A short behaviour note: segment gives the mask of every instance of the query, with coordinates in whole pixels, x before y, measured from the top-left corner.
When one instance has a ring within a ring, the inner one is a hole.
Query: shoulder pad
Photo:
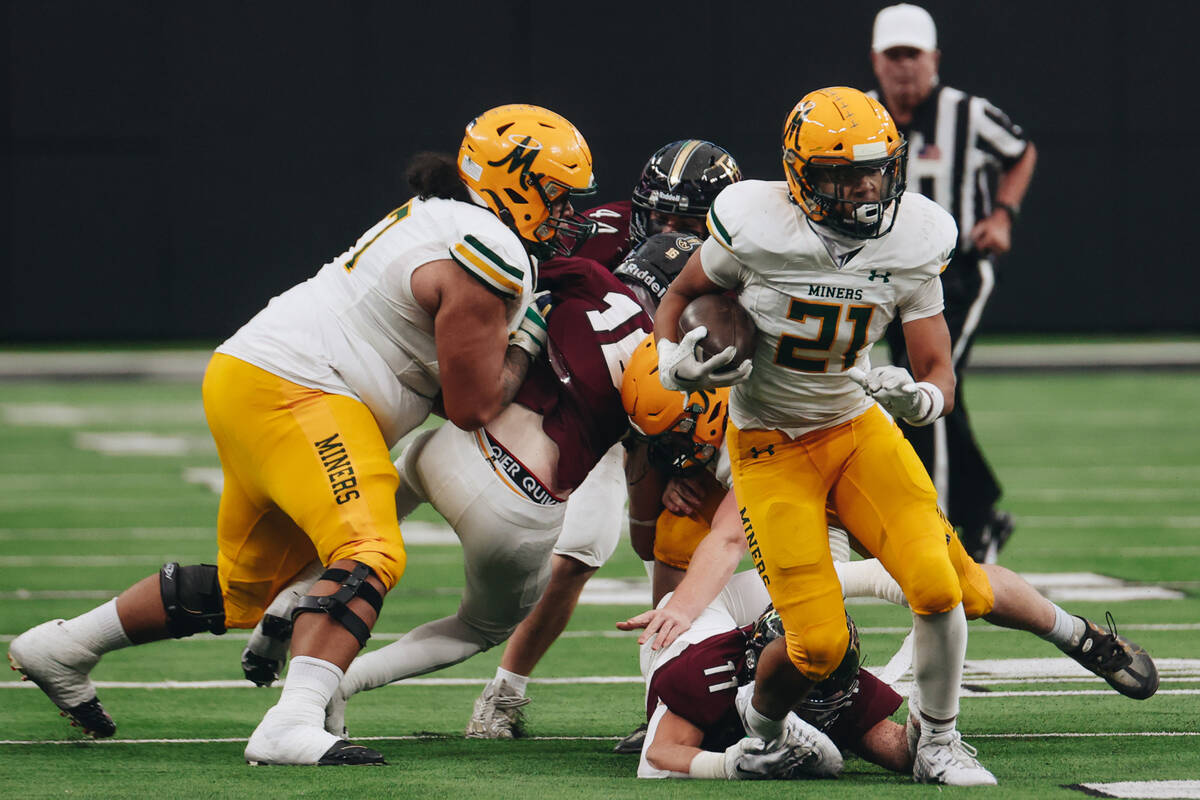
[[[943,271],[954,255],[958,238],[958,229],[953,217],[939,205],[925,196],[915,192],[906,192],[901,201],[896,224],[888,236],[887,250],[900,260],[893,265],[902,268],[915,269],[935,275]]]
[[[471,221],[480,220],[478,224],[460,226],[457,239],[449,245],[449,255],[465,271],[494,293],[506,299],[517,298],[532,292],[534,276],[530,261],[516,236],[493,217],[489,220],[479,215],[473,215]]]
[[[745,180],[730,185],[720,192],[709,211],[707,225],[712,237],[741,260],[747,255],[761,250],[774,251],[785,245],[780,239],[780,233],[786,226],[781,224],[780,210],[791,211],[787,185],[782,181]]]

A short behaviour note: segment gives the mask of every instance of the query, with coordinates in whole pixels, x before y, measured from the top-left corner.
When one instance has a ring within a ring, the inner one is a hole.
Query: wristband
[[[1010,218],[1010,223],[1015,223],[1019,214],[1019,209],[1017,206],[1010,204],[1001,202],[997,202],[994,204],[996,210],[1002,210],[1006,212]]]
[[[691,778],[702,779],[727,779],[725,768],[725,754],[702,750],[691,761],[688,774]]]
[[[930,406],[926,413],[917,418],[905,418],[906,422],[915,427],[920,427],[928,425],[941,416],[945,406],[945,398],[942,392],[936,385],[929,382],[919,382],[914,385],[918,390],[926,394],[930,401]]]

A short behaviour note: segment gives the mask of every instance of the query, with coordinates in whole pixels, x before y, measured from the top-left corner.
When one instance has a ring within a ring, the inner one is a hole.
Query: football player
[[[695,138],[668,143],[650,155],[629,200],[600,206],[583,213],[598,229],[576,254],[603,263],[628,285],[651,318],[667,286],[700,242],[691,232],[705,236],[704,219],[713,200],[723,188],[741,179],[741,172],[734,158],[718,145]],[[477,699],[466,735],[481,738],[510,738],[523,732],[522,707],[528,703],[525,691],[532,671],[568,623],[586,582],[610,558],[619,541],[626,489],[625,455],[622,447],[609,452],[569,502],[561,536],[553,552],[551,578],[542,599],[509,639],[495,676]],[[631,528],[634,547],[652,574],[656,569],[652,549],[653,527]],[[637,752],[641,736],[617,746],[624,751]]]
[[[510,406],[480,430],[466,432],[451,423],[423,433],[406,446],[396,463],[401,479],[395,502],[401,520],[421,502],[429,502],[449,521],[463,546],[465,585],[459,610],[453,615],[418,626],[393,643],[360,656],[348,669],[329,707],[327,730],[343,735],[345,703],[353,694],[458,663],[507,639],[543,595],[551,575],[551,555],[568,516],[573,493],[629,428],[618,391],[621,377],[634,348],[648,335],[652,323],[625,285],[599,264],[588,259],[554,259],[542,265],[537,283],[547,294],[547,356],[536,360]]]
[[[538,258],[573,251],[594,227],[574,213],[572,202],[596,189],[589,147],[579,131],[561,115],[533,105],[506,105],[487,111],[468,123],[457,157],[424,155],[414,160],[408,178],[417,194],[362,235],[356,244],[308,280],[282,294],[216,350],[202,385],[205,410],[223,467],[224,484],[217,524],[218,565],[166,565],[104,605],[75,619],[47,621],[16,638],[8,649],[11,661],[81,727],[96,736],[112,736],[116,726],[98,700],[89,674],[102,654],[122,646],[255,625],[273,599],[316,559],[327,568],[296,606],[291,639],[292,661],[279,702],[268,711],[248,741],[244,758],[254,764],[379,764],[382,754],[325,732],[325,706],[369,634],[386,593],[399,579],[407,562],[396,514],[397,475],[388,448],[425,420],[435,405],[459,428],[475,429],[499,419],[546,341],[545,321],[531,304]]]
[[[739,517],[726,488],[730,482],[728,455],[723,442],[728,389],[719,389],[688,394],[665,390],[657,379],[657,356],[650,338],[637,351],[626,370],[621,395],[633,429],[649,451],[652,468],[670,478],[669,485],[684,477],[694,489],[664,492],[659,506],[641,505],[642,513],[658,517],[653,549],[657,560],[687,573],[682,583],[659,607],[617,625],[624,630],[645,629],[638,641],[653,651],[671,647],[719,592],[748,548]],[[995,625],[1031,632],[1051,642],[1121,694],[1136,699],[1147,699],[1158,689],[1158,676],[1154,661],[1141,647],[1116,633],[1113,625],[1107,633],[1083,617],[1073,616],[1038,593],[1027,581],[1003,566],[973,562],[947,524],[952,559],[963,590],[965,614],[969,619],[982,618]],[[851,544],[839,521],[827,508],[831,553],[846,597],[875,597],[903,605],[906,601],[900,587],[875,558],[848,563]],[[887,731],[879,728],[880,763],[895,769],[911,769],[911,760],[898,767],[900,750],[884,745]],[[909,743],[918,728],[915,697],[910,697]],[[724,498],[723,518],[708,531]],[[821,684],[805,702],[826,696]],[[631,491],[631,513],[638,501],[648,500]]]
[[[910,446],[882,408],[913,425],[930,424],[953,403],[954,378],[938,276],[953,254],[957,231],[949,214],[920,194],[905,195],[905,143],[885,108],[856,89],[835,86],[806,94],[786,118],[783,139],[784,182],[743,181],[723,190],[709,211],[710,238],[667,290],[655,321],[661,381],[669,389],[733,385],[728,431],[733,482],[751,552],[788,634],[763,650],[752,701],[740,709],[748,734],[786,747],[785,714],[836,668],[848,644],[843,600],[828,543],[825,508],[828,497],[849,531],[898,580],[914,613],[914,675],[921,698],[922,729],[913,775],[916,781],[958,785],[995,784],[995,777],[980,764],[955,728],[967,630],[962,599],[933,485]],[[706,333],[702,326],[681,337],[676,330],[682,310],[697,296],[733,290],[757,326],[756,357],[734,366],[731,350],[698,362],[694,346]],[[896,367],[871,368],[866,352],[896,315],[902,320],[914,376]]]
[[[665,390],[657,379],[657,357],[652,339],[647,339],[630,360],[622,385],[622,399],[632,427],[650,454],[649,461],[669,486],[656,506],[639,493],[631,493],[631,511],[641,501],[641,513],[657,518],[653,547],[656,560],[677,570],[683,581],[669,583],[673,590],[671,601],[617,625],[625,631],[645,627],[639,643],[653,640],[653,648],[667,647],[691,625],[693,619],[721,589],[748,548],[732,494],[726,494],[731,481],[728,452],[724,444],[728,389],[684,393]],[[1155,663],[1141,647],[1115,632],[1114,624],[1107,633],[1085,618],[1071,614],[1041,595],[1021,576],[997,564],[979,564],[970,558],[958,536],[947,526],[950,556],[963,591],[964,612],[968,619],[983,618],[991,624],[1031,632],[1051,642],[1120,693],[1134,699],[1146,699],[1155,693],[1159,682]],[[832,508],[825,508],[833,564],[846,597],[877,597],[903,606],[906,602],[902,589],[875,558],[849,562],[851,549],[861,552],[863,547],[850,539]],[[675,489],[680,478],[690,483],[686,490]]]
[[[739,779],[755,777],[835,777],[840,771],[844,752],[852,752],[872,762],[900,772],[912,771],[906,728],[888,719],[904,699],[860,665],[860,644],[854,623],[848,615],[849,644],[840,665],[788,714],[786,723],[817,743],[804,759],[787,752],[780,768],[770,768],[765,775],[751,770],[758,754],[747,756],[744,750],[745,732],[736,709],[736,695],[751,692],[757,662],[765,646],[784,633],[778,614],[770,605],[754,619],[754,610],[768,601],[767,592],[754,570],[737,574],[704,610],[689,631],[665,649],[642,645],[642,663],[646,686],[647,734],[638,769],[638,778],[685,777]]]

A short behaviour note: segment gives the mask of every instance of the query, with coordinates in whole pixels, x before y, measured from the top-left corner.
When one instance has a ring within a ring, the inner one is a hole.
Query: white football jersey
[[[844,372],[854,365],[869,371],[868,350],[897,315],[904,322],[936,315],[943,307],[940,274],[953,254],[957,232],[952,216],[927,198],[912,192],[903,195],[892,231],[881,238],[850,243],[823,238],[791,198],[786,182],[745,181],[733,184],[719,194],[707,218],[711,235],[700,251],[705,274],[718,285],[738,292],[739,300],[758,328],[751,377],[731,389],[730,417],[739,428],[779,429],[793,436],[838,425],[866,411],[874,403]]]
[[[432,317],[414,300],[411,281],[415,269],[434,260],[451,259],[507,302],[510,333],[517,328],[531,299],[537,274],[518,237],[485,208],[453,200],[413,198],[365,232],[352,248],[322,267],[315,276],[278,296],[217,349],[303,386],[360,399],[371,409],[390,447],[427,416],[433,398],[441,388]]]

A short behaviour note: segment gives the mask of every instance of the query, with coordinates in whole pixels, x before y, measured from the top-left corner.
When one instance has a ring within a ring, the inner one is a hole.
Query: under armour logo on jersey
[[[772,444],[761,450],[752,446],[750,449],[751,456],[756,459],[761,455],[774,455],[774,445]]]
[[[882,272],[872,269],[867,279],[872,282],[878,278],[884,283],[890,283],[889,277],[892,273],[889,271]]]

